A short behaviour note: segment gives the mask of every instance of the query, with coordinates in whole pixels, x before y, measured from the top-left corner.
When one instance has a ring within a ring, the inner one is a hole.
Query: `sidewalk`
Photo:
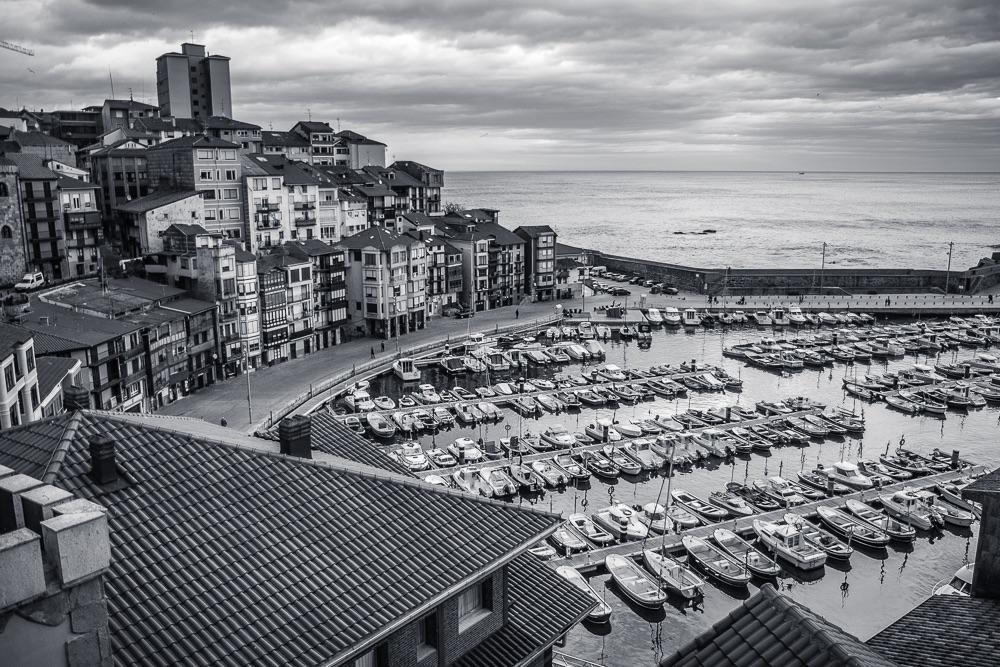
[[[162,408],[158,414],[195,417],[217,424],[224,418],[229,427],[243,431],[266,418],[271,410],[286,404],[331,376],[351,369],[353,365],[370,360],[373,346],[378,358],[392,358],[397,341],[366,338],[359,338],[300,358],[260,369],[250,374],[253,420],[248,413],[246,377],[241,375],[212,385]],[[580,308],[579,300],[558,301],[518,305],[519,317],[515,319],[515,306],[478,314],[469,320],[458,320],[450,318],[433,318],[425,329],[400,337],[399,344],[404,349],[449,337],[453,340],[464,340],[469,330],[486,332],[512,324],[526,324],[533,319],[553,315],[557,303],[566,308]],[[386,352],[381,352],[381,342],[385,342]]]

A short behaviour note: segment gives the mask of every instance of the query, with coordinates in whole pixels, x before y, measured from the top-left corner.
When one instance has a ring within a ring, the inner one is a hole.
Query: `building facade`
[[[6,157],[17,165],[18,187],[25,239],[27,271],[42,271],[48,282],[64,279],[63,262],[67,254],[64,224],[58,187],[59,176],[42,165],[42,160],[32,155],[13,153]]]
[[[180,53],[174,52],[164,54],[157,58],[156,76],[158,104],[162,115],[183,118],[203,119],[213,116],[232,117],[232,107],[229,57],[217,55],[208,55],[204,45],[183,43]]]
[[[524,282],[526,291],[533,301],[547,301],[556,298],[556,260],[555,256],[556,240],[556,233],[547,225],[539,226],[521,226],[513,231],[525,241]]]
[[[204,206],[201,193],[193,190],[166,190],[154,192],[148,195],[123,204],[117,209],[124,231],[123,252],[126,257],[138,257],[143,255],[159,253],[164,250],[163,236],[167,229],[175,225],[202,225],[204,217]]]
[[[98,206],[98,185],[66,177],[62,177],[57,182],[65,236],[66,253],[63,260],[62,275],[68,278],[84,277],[96,274],[100,269],[100,249],[104,242],[104,230],[102,216]]]
[[[0,382],[0,430],[36,421],[42,416],[42,406],[32,334],[26,330],[0,323],[0,372],[4,378]]]
[[[294,257],[309,260],[311,264],[312,282],[313,334],[313,350],[317,350],[341,343],[345,338],[344,328],[348,321],[347,307],[345,252],[343,248],[335,247],[315,238],[311,240],[290,242],[285,244],[285,250]]]
[[[0,155],[0,285],[12,285],[20,280],[27,268],[26,241],[19,192],[18,167],[15,163]]]

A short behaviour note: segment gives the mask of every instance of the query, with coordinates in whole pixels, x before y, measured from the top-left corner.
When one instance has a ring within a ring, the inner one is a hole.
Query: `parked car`
[[[662,291],[664,294],[675,295],[679,292],[678,288],[670,286],[665,286]]]
[[[631,294],[631,291],[622,287],[614,287],[609,290],[608,293],[614,296],[627,296]]]
[[[14,287],[16,291],[29,291],[42,287],[47,283],[42,272],[35,272],[33,273],[28,273],[23,276],[20,282],[16,283]]]

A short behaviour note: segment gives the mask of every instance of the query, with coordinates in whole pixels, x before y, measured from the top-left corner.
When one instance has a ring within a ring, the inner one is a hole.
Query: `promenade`
[[[309,392],[310,388],[337,374],[351,370],[355,365],[370,361],[372,347],[378,359],[393,359],[397,341],[366,338],[359,338],[296,359],[258,369],[250,374],[252,421],[248,410],[246,377],[242,375],[219,382],[163,407],[158,414],[196,417],[218,425],[224,418],[230,428],[248,432],[268,418],[270,412]],[[477,314],[472,319],[433,318],[424,329],[399,337],[399,346],[405,349],[447,339],[464,341],[469,330],[485,332],[517,324],[525,325],[535,319],[554,315],[557,303],[566,308],[580,308],[579,301],[563,300],[555,302],[525,303],[516,307],[508,307]],[[385,352],[381,351],[381,343],[385,343]]]

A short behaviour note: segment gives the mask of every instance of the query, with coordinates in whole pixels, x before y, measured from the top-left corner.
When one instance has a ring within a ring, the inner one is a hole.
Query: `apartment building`
[[[63,260],[61,273],[65,277],[83,277],[96,274],[100,269],[100,248],[104,243],[104,233],[102,216],[98,207],[98,185],[67,177],[62,177],[57,180],[64,228],[66,253]]]
[[[8,153],[7,160],[16,164],[22,224],[26,250],[25,264],[27,269],[41,271],[48,281],[57,281],[67,277],[64,272],[63,259],[67,254],[64,223],[58,186],[59,175],[43,166],[42,158],[22,153]]]
[[[550,226],[546,225],[538,226],[523,226],[516,228],[513,232],[525,241],[525,247],[526,259],[524,263],[524,284],[527,292],[533,301],[545,301],[552,300],[556,295],[556,261],[555,256],[556,234]]]
[[[101,131],[105,133],[117,128],[130,129],[136,120],[142,118],[156,117],[160,115],[160,109],[155,106],[132,100],[105,99],[101,111]]]
[[[23,221],[23,214],[19,194],[18,168],[16,164],[0,155],[0,284],[11,285],[19,281],[26,271],[27,265],[27,258],[25,240],[26,231]]]
[[[410,232],[411,235],[415,234],[424,241],[427,253],[427,316],[441,316],[446,308],[460,306],[464,291],[464,274],[462,258],[462,251],[439,234],[428,234],[417,232]]]
[[[271,253],[258,258],[257,270],[262,302],[261,310],[264,316],[264,361],[270,363],[292,359],[311,353],[315,348],[312,338],[314,327],[312,263],[310,258],[293,255],[282,247],[273,249]],[[279,282],[284,293],[282,298],[276,298],[275,290]],[[278,304],[283,305],[284,313],[277,312]],[[278,327],[276,320],[283,323]]]
[[[260,365],[262,352],[260,302],[257,268],[257,257],[252,253],[243,250],[237,242],[228,241],[227,245],[233,247],[236,266],[237,307],[239,312],[240,337],[243,356],[243,369],[256,368]]]
[[[150,146],[174,139],[203,133],[203,125],[194,119],[188,118],[165,117],[146,117],[137,119],[133,122],[132,129],[145,135],[151,137]]]
[[[274,131],[262,131],[262,153],[267,154],[282,155],[292,160],[310,163],[310,141],[296,132]]]
[[[127,230],[122,229],[116,212],[119,207],[129,202],[147,196],[154,188],[155,184],[151,184],[148,173],[146,146],[132,140],[123,140],[108,146],[99,147],[89,151],[81,151],[81,165],[89,170],[92,182],[100,188],[100,209],[104,219],[108,223],[107,232],[114,243],[121,246],[127,237]]]
[[[423,242],[407,234],[400,234],[374,226],[358,234],[342,239],[340,246],[347,250],[346,261],[348,281],[349,312],[353,325],[364,331],[367,335],[385,338],[395,337],[424,327],[426,315],[426,250]]]
[[[204,130],[209,136],[237,144],[243,152],[258,153],[262,151],[261,126],[243,122],[224,116],[211,116],[201,120],[201,124]]]
[[[342,231],[345,219],[340,198],[340,188],[338,182],[322,169],[303,163],[297,163],[296,167],[317,182],[318,203],[317,212],[317,222],[319,239],[327,243],[335,243],[343,236]]]
[[[348,321],[347,308],[345,250],[339,247],[334,247],[318,239],[304,240],[285,243],[284,248],[291,256],[310,260],[313,285],[312,291],[313,317],[313,349],[318,350],[343,342],[345,334],[344,328]]]
[[[229,57],[208,54],[204,45],[183,43],[180,53],[172,52],[161,55],[156,59],[157,93],[159,109],[163,116],[202,119],[214,116],[232,117],[232,107]]]
[[[149,179],[161,188],[196,190],[203,193],[204,203],[204,225],[209,232],[217,232],[229,238],[246,240],[244,217],[242,170],[238,144],[211,137],[200,135],[175,139],[147,149]]]
[[[159,253],[164,250],[163,236],[167,229],[175,225],[201,225],[204,218],[204,205],[201,192],[193,190],[160,190],[118,206],[117,213],[124,231],[122,248],[123,254],[127,257],[138,257],[143,255]]]
[[[327,123],[312,121],[299,121],[292,127],[291,132],[307,142],[309,147],[306,161],[314,165],[335,165],[337,157],[336,152],[338,148],[343,151],[341,164],[347,165],[349,149],[344,147],[334,131]]]
[[[146,380],[145,358],[140,326],[134,323],[76,312],[68,308],[36,301],[30,310],[19,319],[17,326],[31,332],[35,339],[35,353],[78,360],[82,367],[79,376],[80,385],[87,390],[91,407],[104,410],[125,411],[139,411],[143,404]]]
[[[385,167],[387,148],[386,144],[369,138],[356,132],[344,130],[336,133],[339,143],[335,150],[335,159],[334,164],[346,166],[352,169],[360,169],[368,166]]]
[[[395,161],[390,168],[398,174],[403,173],[415,180],[417,184],[411,184],[409,180],[402,179],[391,185],[398,195],[406,198],[408,210],[434,215],[442,212],[441,191],[444,186],[444,172],[413,161]]]
[[[305,170],[285,157],[277,155],[245,155],[240,157],[246,190],[245,216],[253,228],[250,247],[253,251],[279,246],[288,240],[319,238],[319,193],[321,182],[314,172]]]
[[[169,381],[180,395],[184,395],[213,383],[216,377],[217,368],[215,356],[218,348],[216,334],[218,325],[216,308],[213,303],[191,298],[183,298],[164,304],[163,309],[180,313],[183,319],[186,344],[185,355],[185,364],[177,369],[174,375],[170,376]]]
[[[53,121],[51,131],[52,136],[72,144],[80,149],[95,143],[101,132],[102,123],[101,112],[96,110],[56,110],[51,113]]]
[[[8,154],[17,153],[33,156],[42,160],[55,160],[74,167],[77,165],[76,156],[77,146],[45,133],[36,131],[22,132],[13,129],[4,136],[4,132],[0,132],[0,136],[3,140],[2,150]]]
[[[0,430],[36,421],[42,417],[41,395],[32,334],[27,330],[5,324],[0,324],[0,369],[4,378],[0,385]]]
[[[486,310],[518,304],[525,293],[525,240],[498,224],[498,211],[487,209],[471,209],[442,216],[437,227],[453,246],[461,250],[463,254],[465,305],[477,311]]]

